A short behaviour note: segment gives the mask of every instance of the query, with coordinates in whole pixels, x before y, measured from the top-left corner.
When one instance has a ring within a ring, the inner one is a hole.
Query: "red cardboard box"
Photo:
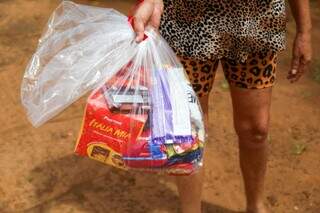
[[[74,152],[81,156],[86,156],[111,165],[121,168],[126,169],[121,155],[124,143],[125,145],[130,141],[135,142],[141,134],[147,119],[147,114],[136,115],[130,114],[113,113],[110,111],[102,90],[99,89],[89,97],[86,107],[85,113],[81,130]]]

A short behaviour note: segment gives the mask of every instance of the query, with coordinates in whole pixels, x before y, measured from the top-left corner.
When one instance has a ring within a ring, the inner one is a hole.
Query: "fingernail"
[[[295,75],[297,72],[297,70],[296,69],[292,69],[291,72],[291,73]]]

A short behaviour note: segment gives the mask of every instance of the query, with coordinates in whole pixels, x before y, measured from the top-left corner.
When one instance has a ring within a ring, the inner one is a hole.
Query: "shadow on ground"
[[[178,197],[173,183],[173,179],[160,175],[133,172],[129,172],[118,170],[86,158],[82,158],[73,154],[68,156],[52,161],[41,164],[31,171],[29,178],[34,187],[36,194],[36,198],[39,202],[37,205],[23,212],[45,212],[58,211],[61,207],[66,212],[129,212],[133,213],[144,212],[180,212]],[[237,213],[224,208],[204,201],[203,206],[203,212],[214,213]]]

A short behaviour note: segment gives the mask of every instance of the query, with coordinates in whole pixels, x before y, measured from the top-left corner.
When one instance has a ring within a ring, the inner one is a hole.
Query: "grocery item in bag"
[[[177,175],[190,174],[197,171],[202,165],[202,160],[205,138],[205,133],[202,114],[199,102],[185,74],[183,67],[174,53],[163,38],[151,27],[147,27],[145,33],[145,40],[140,43],[135,43],[135,34],[126,16],[112,9],[87,6],[73,3],[69,1],[63,1],[50,18],[47,29],[41,37],[38,48],[29,63],[24,76],[21,89],[22,102],[27,111],[28,117],[32,124],[37,127],[45,123],[86,93],[91,92],[87,102],[82,125],[77,143],[74,151],[80,156],[86,156],[104,163],[126,170],[130,169],[157,172],[164,172]]]

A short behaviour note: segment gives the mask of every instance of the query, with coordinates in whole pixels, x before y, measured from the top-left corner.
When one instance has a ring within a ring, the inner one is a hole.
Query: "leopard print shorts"
[[[260,51],[262,52],[254,53],[250,54],[245,62],[237,62],[237,61],[225,58],[220,59],[224,73],[225,77],[230,85],[233,85],[237,87],[248,89],[260,89],[273,86],[275,82],[276,74],[277,53],[274,51]],[[218,67],[219,59],[212,59],[204,61],[200,60],[195,60],[187,57],[179,56],[180,60],[184,67],[189,77],[191,83],[195,91],[199,97],[205,96],[211,91],[213,84],[216,71]]]
[[[286,28],[287,20],[285,0],[252,0],[248,1],[240,0],[164,0],[164,9],[159,30],[162,35],[177,54],[187,56],[199,60],[206,60],[210,58],[227,58],[244,62],[250,54],[254,52],[259,52],[263,50],[272,50],[278,52],[284,50],[286,45]]]

